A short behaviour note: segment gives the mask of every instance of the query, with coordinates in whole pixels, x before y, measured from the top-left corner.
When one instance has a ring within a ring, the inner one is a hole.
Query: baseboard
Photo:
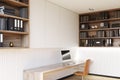
[[[120,77],[115,76],[103,75],[99,74],[89,73],[89,75],[99,76],[103,77],[107,77],[112,78],[120,79]]]
[[[95,74],[89,73],[89,75],[85,76],[85,80],[120,80],[120,77],[113,76],[109,76],[105,75]],[[71,74],[71,75],[66,76],[59,79],[56,80],[61,80],[65,79],[74,75],[75,74]]]
[[[90,74],[84,78],[87,78],[84,80],[120,80],[120,77],[109,76],[96,74]]]

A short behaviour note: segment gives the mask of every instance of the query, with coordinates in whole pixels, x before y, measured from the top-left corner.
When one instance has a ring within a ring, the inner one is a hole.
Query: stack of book
[[[4,7],[6,6],[0,6],[0,14],[6,14],[11,15],[15,15],[15,9]]]

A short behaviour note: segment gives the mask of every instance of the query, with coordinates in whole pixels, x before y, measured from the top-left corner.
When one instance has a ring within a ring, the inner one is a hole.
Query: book
[[[20,20],[18,18],[17,23],[17,31],[20,31]]]
[[[3,47],[3,35],[4,34],[0,33],[0,47]]]
[[[13,32],[14,28],[14,19],[12,18],[7,18],[7,30],[12,30]]]
[[[20,11],[20,15],[19,13],[20,17],[27,18],[28,18],[28,8],[21,8]]]
[[[14,31],[17,31],[17,25],[18,27],[17,20],[17,19],[14,19]]]
[[[0,30],[6,30],[6,18],[0,18]]]
[[[119,30],[113,30],[113,37],[118,37],[119,35]]]
[[[105,46],[113,46],[113,39],[106,39]]]
[[[4,9],[4,6],[0,6],[0,14],[4,14],[4,10],[3,12]]]
[[[23,20],[20,20],[20,31],[23,32],[24,30],[23,24]]]

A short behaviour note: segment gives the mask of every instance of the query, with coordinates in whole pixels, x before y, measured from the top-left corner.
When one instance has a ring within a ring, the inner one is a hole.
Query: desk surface
[[[70,63],[67,64],[61,63],[49,65],[36,68],[25,70],[25,72],[47,72],[60,69],[70,68],[84,63],[85,62],[81,62],[79,63],[72,63],[68,64]]]
[[[64,76],[66,76],[70,74],[72,74],[72,73],[77,71],[76,68],[77,67],[81,66],[79,65],[84,65],[84,62],[79,62],[81,63],[64,63],[66,64],[62,63],[54,64],[40,67],[26,70],[24,72],[24,80],[55,80]]]

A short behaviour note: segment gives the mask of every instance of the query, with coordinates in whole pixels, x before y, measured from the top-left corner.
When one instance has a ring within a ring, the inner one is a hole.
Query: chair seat
[[[74,73],[74,74],[78,76],[82,76],[83,74],[83,72],[78,71]]]

